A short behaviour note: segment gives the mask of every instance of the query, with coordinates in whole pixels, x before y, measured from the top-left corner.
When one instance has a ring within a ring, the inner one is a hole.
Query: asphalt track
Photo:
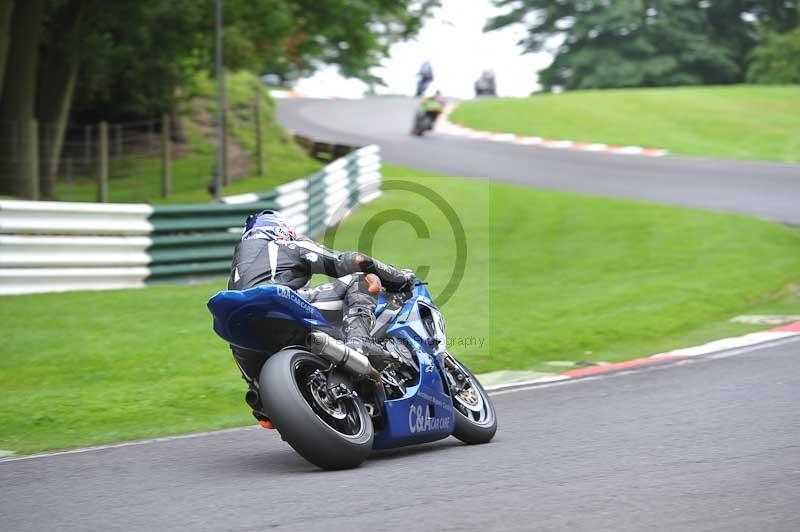
[[[489,179],[523,185],[597,195],[648,200],[656,202],[746,214],[800,226],[800,165],[751,162],[741,162],[671,156],[660,158],[574,151],[517,145],[435,134],[419,139],[408,134],[415,105],[414,100],[399,97],[358,100],[332,100],[286,99],[279,102],[279,119],[289,129],[322,140],[346,142],[356,144],[378,143],[381,147],[383,158],[389,162],[456,176]]]
[[[794,339],[764,348],[750,348],[733,357],[692,359],[682,363],[495,394],[501,428],[489,445],[465,446],[452,438],[434,444],[379,453],[355,471],[321,472],[301,459],[271,431],[254,428],[190,438],[65,455],[0,462],[0,528],[4,531],[239,531],[276,530],[377,531],[420,530],[429,531],[480,530],[637,532],[649,530],[742,532],[746,531],[795,532],[800,529],[800,408],[799,340]]]

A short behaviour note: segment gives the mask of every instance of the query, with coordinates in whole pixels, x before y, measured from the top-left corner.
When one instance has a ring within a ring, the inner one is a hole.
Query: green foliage
[[[289,2],[274,0],[275,8],[266,10],[265,16],[260,19],[251,15],[254,2],[250,0],[238,0],[241,4],[242,18],[259,27],[278,10],[285,10],[282,16],[289,30],[280,35],[279,47],[275,47],[276,39],[266,32],[255,40],[258,50],[269,51],[261,64],[262,71],[279,74],[287,78],[312,72],[321,64],[337,65],[344,75],[361,78],[370,81],[377,81],[368,71],[378,65],[387,54],[390,45],[414,36],[421,28],[424,21],[439,4],[440,0],[368,0],[356,2],[348,0],[296,0]]]
[[[521,43],[529,53],[552,48],[555,56],[553,63],[540,73],[540,82],[548,92],[554,88],[580,89],[734,83],[743,81],[748,51],[756,44],[755,31],[757,21],[765,26],[782,27],[797,25],[796,0],[783,1],[636,0],[621,2],[609,2],[605,0],[586,0],[579,2],[564,2],[557,0],[495,0],[496,6],[510,8],[507,12],[490,20],[485,29],[492,30],[519,23],[525,24],[530,31]]]
[[[76,105],[80,112],[112,120],[133,115],[157,115],[172,108],[177,99],[191,95],[193,75],[201,68],[213,72],[215,8],[213,0],[117,0],[112,9],[100,2],[92,2],[83,44],[83,62]],[[368,0],[360,2],[341,0],[224,0],[224,44],[226,68],[233,70],[246,69],[258,74],[273,73],[286,80],[310,73],[323,65],[337,65],[344,75],[376,81],[369,72],[386,55],[389,45],[415,34],[438,0]]]
[[[751,53],[751,63],[747,73],[747,80],[752,83],[765,84],[800,84],[800,28],[784,34],[772,33],[767,35],[763,43],[756,47]]]
[[[157,116],[172,109],[177,97],[176,89],[189,81],[196,70],[206,66],[211,59],[209,37],[213,28],[213,9],[208,12],[209,3],[190,0],[117,0],[112,10],[102,2],[91,2],[81,42],[81,67],[73,114],[78,121],[95,121],[99,119],[119,121],[139,116]]]

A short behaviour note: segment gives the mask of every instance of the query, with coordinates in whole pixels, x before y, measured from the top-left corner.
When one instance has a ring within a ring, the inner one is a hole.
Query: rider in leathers
[[[325,247],[305,237],[298,237],[293,226],[279,212],[266,210],[250,216],[240,242],[237,246],[234,255],[227,289],[242,290],[265,284],[280,284],[296,290],[309,302],[326,301],[342,301],[343,321],[343,333],[346,345],[368,355],[376,349],[370,340],[370,332],[374,324],[374,311],[377,304],[376,295],[382,285],[393,292],[411,289],[416,281],[411,271],[400,271],[373,258],[357,252],[340,253]],[[257,380],[265,354],[231,345],[234,357],[246,381],[250,384]],[[315,289],[305,288],[313,274],[325,274],[336,279]]]

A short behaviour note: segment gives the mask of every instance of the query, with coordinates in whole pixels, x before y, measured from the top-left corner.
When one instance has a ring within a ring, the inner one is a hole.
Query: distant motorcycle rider
[[[485,96],[497,96],[496,87],[495,75],[493,70],[484,70],[474,85],[475,93],[476,97]]]
[[[445,101],[439,90],[432,96],[426,97],[421,100],[415,112],[414,119],[411,131],[412,135],[422,135],[425,131],[432,130],[438,118],[445,108]]]
[[[419,109],[421,112],[432,113],[434,114],[433,119],[437,118],[444,108],[446,103],[444,98],[441,92],[438,89],[433,95],[422,99]]]
[[[401,271],[359,252],[339,252],[325,247],[306,237],[298,236],[295,229],[281,213],[271,210],[265,210],[248,217],[245,229],[234,254],[228,286],[229,290],[242,290],[265,284],[276,284],[291,287],[311,303],[332,308],[341,305],[343,326],[342,331],[346,345],[366,355],[381,356],[385,353],[371,341],[370,332],[375,322],[374,313],[377,303],[376,296],[383,286],[393,291],[403,291],[412,289],[416,280],[414,274],[408,270]],[[246,381],[251,385],[257,381],[266,354],[231,345],[234,357]],[[310,290],[307,286],[313,274],[323,274],[336,278],[331,282]]]
[[[433,71],[430,61],[426,60],[421,66],[417,74],[418,79],[416,91],[416,97],[421,97],[434,78]]]

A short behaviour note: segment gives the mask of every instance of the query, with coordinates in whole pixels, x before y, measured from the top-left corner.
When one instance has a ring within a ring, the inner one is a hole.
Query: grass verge
[[[326,238],[338,249],[360,248],[397,265],[425,270],[433,294],[440,293],[451,277],[459,245],[467,246],[464,277],[444,308],[452,350],[477,372],[505,369],[554,369],[543,364],[549,360],[620,360],[758,329],[726,322],[731,316],[747,313],[800,313],[800,293],[782,288],[800,283],[800,233],[785,227],[740,216],[441,177],[389,166],[385,173],[389,190],[381,199],[358,210]],[[242,425],[253,421],[242,399],[244,388],[225,344],[213,334],[205,301],[225,283],[221,280],[198,285],[153,287],[148,289],[0,297],[0,319],[4,325],[0,362],[0,448],[20,453]],[[466,239],[459,244],[448,220],[433,201],[440,195],[462,223]],[[427,231],[406,223],[415,214],[427,224]]]
[[[450,119],[476,129],[577,141],[664,148],[675,154],[748,160],[800,162],[800,86],[725,86],[582,91],[559,94],[539,94],[526,98],[507,98],[464,102]]]

